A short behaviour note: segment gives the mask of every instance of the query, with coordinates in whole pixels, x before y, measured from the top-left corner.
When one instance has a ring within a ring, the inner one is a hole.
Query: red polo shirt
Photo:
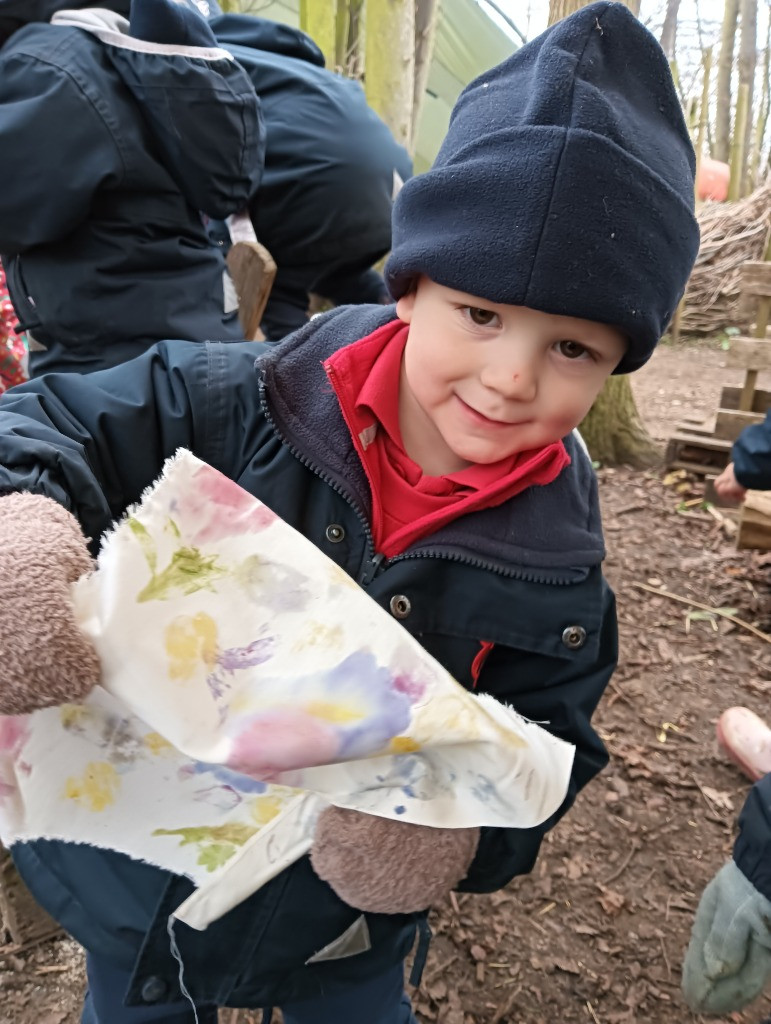
[[[493,464],[475,464],[457,472],[440,476],[426,476],[404,450],[399,424],[399,389],[402,357],[408,334],[408,325],[394,320],[366,337],[334,353],[324,365],[368,479],[372,496],[372,529],[377,550],[392,558],[416,541],[432,533],[461,515],[500,504],[531,486],[550,484],[570,461],[562,440],[535,450],[520,452]]]

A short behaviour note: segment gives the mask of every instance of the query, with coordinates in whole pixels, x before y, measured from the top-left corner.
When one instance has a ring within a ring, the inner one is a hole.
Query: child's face
[[[422,276],[415,291],[397,301],[397,315],[410,326],[402,367],[399,404],[400,426],[407,454],[430,476],[454,472],[473,464],[491,464],[521,451],[535,449],[562,438],[581,422],[607,378],[625,353],[626,341],[616,328],[597,322],[540,312],[529,308],[493,303],[447,288]]]

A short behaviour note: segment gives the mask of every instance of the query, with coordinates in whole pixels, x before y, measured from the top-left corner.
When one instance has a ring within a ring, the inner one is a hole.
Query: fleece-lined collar
[[[406,553],[444,553],[493,566],[503,573],[525,568],[536,579],[539,570],[552,570],[552,576],[569,583],[603,560],[604,550],[596,480],[589,458],[573,435],[563,439],[571,463],[551,485],[530,488],[502,506],[470,513],[410,547]],[[368,482],[322,363],[337,350],[369,334],[395,318],[394,307],[347,306],[319,317],[262,356],[257,364],[264,386],[264,402],[277,430],[294,452],[358,507],[368,520],[371,514]]]

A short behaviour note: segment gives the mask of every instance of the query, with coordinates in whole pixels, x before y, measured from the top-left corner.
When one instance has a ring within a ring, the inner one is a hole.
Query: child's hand
[[[69,585],[93,567],[85,539],[75,518],[59,504],[44,496],[20,493],[0,497],[0,603],[3,623],[0,627],[0,714],[23,714],[39,708],[82,699],[100,678],[100,664],[95,649],[75,625]]]
[[[740,1009],[758,996],[771,978],[771,902],[755,888],[733,861],[728,861],[704,890],[696,915],[683,969],[682,986],[686,1001],[695,1012],[721,1015]]]
[[[739,502],[743,501],[747,491],[738,481],[735,475],[734,465],[731,461],[714,482],[714,488],[719,497],[726,501],[734,501]]]
[[[445,897],[466,875],[477,848],[479,828],[454,829],[425,827],[331,806],[321,813],[310,854],[312,865],[317,874],[328,883],[342,900],[360,910],[379,913],[411,913],[425,909]]]

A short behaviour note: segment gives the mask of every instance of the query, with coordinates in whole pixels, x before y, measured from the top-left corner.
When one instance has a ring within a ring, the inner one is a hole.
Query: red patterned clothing
[[[18,324],[14,309],[8,294],[4,271],[0,265],[0,393],[27,379],[26,367],[27,363],[26,347],[23,335],[16,334],[15,329]]]

